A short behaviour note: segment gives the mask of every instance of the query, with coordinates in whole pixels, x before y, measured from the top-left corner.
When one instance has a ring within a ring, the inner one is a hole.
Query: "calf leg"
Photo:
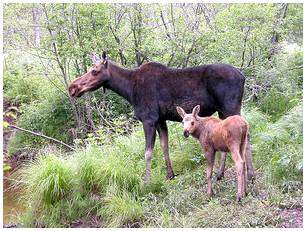
[[[223,178],[225,169],[225,165],[226,157],[227,153],[225,152],[221,152],[220,155],[221,155],[220,157],[219,166],[219,170],[216,176],[216,178],[217,180],[221,180]]]
[[[246,193],[246,174],[245,163],[240,154],[239,147],[232,147],[230,148],[232,155],[232,157],[235,163],[237,174],[237,181],[238,185],[237,196],[237,201],[240,202],[242,197],[244,197]]]
[[[143,121],[143,126],[144,130],[146,143],[145,152],[146,170],[144,179],[144,183],[148,183],[150,178],[151,172],[151,162],[154,146],[156,135],[156,123],[155,123],[151,121],[145,121],[144,123]]]
[[[207,152],[206,151],[205,156],[207,160],[208,165],[207,166],[206,174],[208,187],[207,189],[207,193],[209,197],[213,196],[212,183],[212,174],[215,158],[215,152],[212,150],[211,150]]]
[[[173,179],[174,177],[174,173],[172,167],[171,161],[169,156],[168,139],[168,132],[167,125],[165,121],[161,121],[163,122],[159,122],[157,129],[159,134],[161,148],[162,148],[167,169],[167,179]]]

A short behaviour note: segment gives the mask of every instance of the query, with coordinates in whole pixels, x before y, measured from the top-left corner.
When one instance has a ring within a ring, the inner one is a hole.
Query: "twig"
[[[74,151],[76,150],[76,149],[69,145],[61,141],[51,137],[49,137],[45,135],[34,132],[23,128],[18,127],[14,125],[9,125],[9,128],[11,128],[26,132],[31,134],[34,135],[48,139],[60,144]]]

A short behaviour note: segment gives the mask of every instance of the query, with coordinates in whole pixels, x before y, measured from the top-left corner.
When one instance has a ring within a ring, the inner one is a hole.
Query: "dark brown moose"
[[[181,106],[187,111],[191,111],[194,106],[200,105],[201,109],[199,113],[200,116],[209,116],[217,111],[220,118],[223,119],[231,115],[240,114],[245,79],[239,70],[229,65],[219,64],[204,65],[191,68],[179,69],[169,68],[159,63],[153,62],[149,62],[135,69],[128,69],[120,67],[113,62],[109,60],[104,52],[101,60],[94,55],[92,58],[94,64],[86,73],[72,82],[69,87],[69,93],[71,97],[80,97],[86,92],[95,90],[103,86],[115,92],[127,100],[134,108],[135,115],[143,124],[146,143],[145,151],[146,169],[144,180],[148,182],[151,172],[151,161],[156,135],[156,130],[159,134],[160,142],[163,151],[167,169],[167,178],[172,179],[174,175],[169,155],[168,146],[168,131],[166,121],[182,121],[181,117],[176,113],[176,106]],[[222,156],[222,161],[220,170],[218,174],[218,178],[222,177],[224,172],[225,156],[225,152]],[[254,172],[249,171],[251,178]],[[251,152],[248,157],[251,158]]]
[[[208,163],[207,170],[207,179],[208,185],[207,192],[209,196],[213,196],[212,183],[211,179],[215,158],[215,151],[221,151],[226,152],[230,151],[236,167],[238,187],[237,197],[237,201],[241,201],[241,198],[246,195],[247,181],[247,176],[246,153],[246,149],[248,141],[247,137],[248,135],[248,125],[244,118],[238,115],[230,116],[223,120],[215,117],[199,117],[200,107],[198,104],[193,110],[191,114],[186,114],[183,108],[177,106],[177,111],[183,119],[184,135],[187,139],[190,133],[194,137],[199,140]]]

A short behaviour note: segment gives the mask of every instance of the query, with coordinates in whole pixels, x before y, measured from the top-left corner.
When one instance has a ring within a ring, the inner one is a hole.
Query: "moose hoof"
[[[248,173],[247,176],[248,181],[252,183],[253,184],[255,180],[255,175],[253,172],[252,174]]]
[[[224,172],[219,172],[221,171],[217,172],[216,177],[217,182],[218,181],[222,179],[224,176]]]
[[[166,177],[167,180],[171,180],[175,178],[175,175],[173,174],[169,175],[169,173]]]

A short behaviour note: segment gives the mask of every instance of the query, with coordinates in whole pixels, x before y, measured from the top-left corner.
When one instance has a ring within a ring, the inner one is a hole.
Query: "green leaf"
[[[10,124],[8,122],[4,121],[3,124],[3,126],[5,129],[9,127]]]

